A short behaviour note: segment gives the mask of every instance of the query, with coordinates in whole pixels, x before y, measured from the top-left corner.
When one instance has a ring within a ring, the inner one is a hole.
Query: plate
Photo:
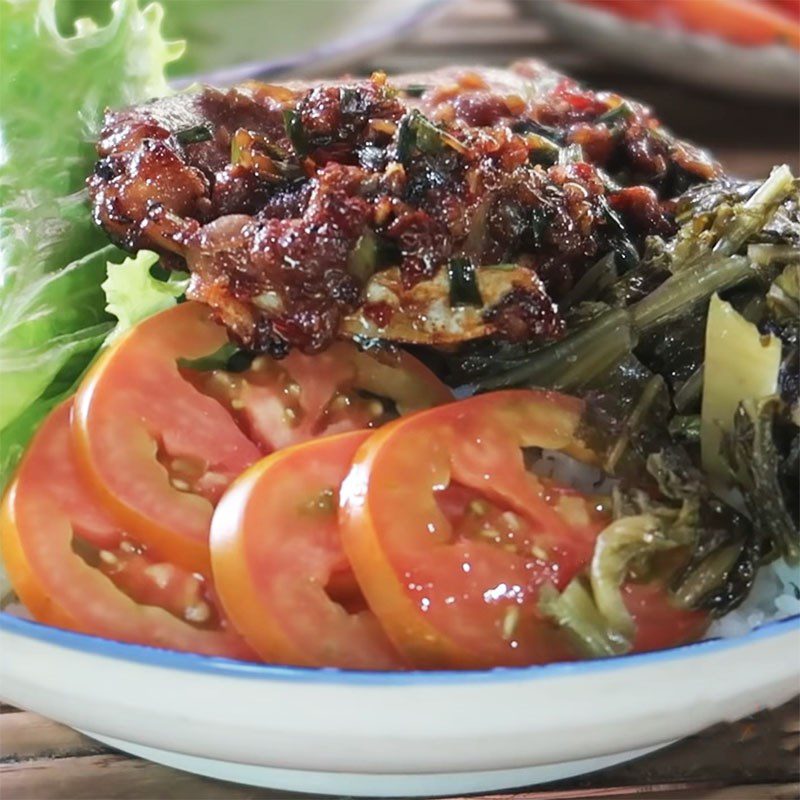
[[[374,54],[393,40],[401,38],[420,25],[429,21],[452,0],[404,0],[401,4],[391,0],[228,0],[224,2],[201,2],[202,12],[195,15],[186,12],[192,6],[184,0],[172,0],[167,10],[167,20],[173,27],[166,32],[190,42],[187,54],[177,65],[181,73],[191,73],[191,78],[176,78],[176,85],[199,82],[215,85],[228,85],[258,76],[263,78],[288,73],[302,76],[340,70],[359,59]]]
[[[558,0],[517,0],[523,10],[537,16],[566,40],[605,57],[610,60],[647,68],[653,72],[704,87],[796,101],[800,90],[800,55],[790,48],[781,46],[745,47],[727,43],[714,37],[674,29],[658,28],[644,22],[628,20],[609,12]]]
[[[796,694],[800,669],[800,615],[768,623],[738,638],[708,640],[670,650],[595,661],[467,672],[376,673],[260,665],[128,645],[56,629],[1,613],[0,618],[0,694],[5,701],[55,719],[125,751],[199,774],[286,790],[366,796],[425,796],[490,791],[565,778],[624,761],[723,721],[730,721],[785,702]]]

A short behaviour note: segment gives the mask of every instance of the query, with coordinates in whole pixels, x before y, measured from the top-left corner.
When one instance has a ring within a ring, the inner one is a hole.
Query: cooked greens
[[[723,433],[731,429],[736,408],[742,400],[772,395],[776,392],[781,356],[781,344],[778,338],[770,334],[763,336],[755,325],[744,318],[730,305],[715,295],[711,299],[707,320],[704,371],[704,388],[702,400],[701,447],[703,467],[711,473],[723,474],[725,469],[720,455],[720,444]]]
[[[568,632],[587,657],[600,658],[623,654],[629,649],[629,643],[625,638],[619,637],[598,609],[590,590],[580,577],[572,580],[561,594],[550,584],[546,584],[541,590],[539,600],[539,609],[546,616]]]
[[[740,403],[734,415],[732,429],[724,437],[724,454],[734,479],[741,486],[744,502],[753,520],[757,534],[763,543],[764,556],[781,556],[792,562],[800,561],[800,532],[798,528],[798,451],[800,447],[800,434],[797,425],[790,420],[788,407],[776,396],[764,398],[748,398]]]
[[[543,598],[543,611],[571,632],[593,655],[608,655],[626,648],[632,625],[620,591],[621,584],[655,568],[679,605],[722,614],[737,606],[747,596],[759,566],[775,558],[800,561],[798,470],[800,439],[798,327],[800,304],[800,189],[787,167],[776,168],[763,184],[741,184],[723,178],[688,191],[678,203],[679,232],[673,238],[647,240],[640,263],[628,268],[611,252],[597,262],[567,296],[568,336],[547,346],[485,343],[466,348],[451,359],[452,378],[479,391],[514,386],[546,386],[580,394],[587,399],[583,437],[596,451],[607,474],[617,478],[613,521],[601,535],[586,583],[572,583],[560,596],[553,590]],[[704,465],[719,477],[712,484],[699,468],[701,438]],[[744,499],[747,515],[735,511],[736,497]]]

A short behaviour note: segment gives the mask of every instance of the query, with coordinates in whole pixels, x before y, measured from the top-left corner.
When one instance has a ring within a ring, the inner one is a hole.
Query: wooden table
[[[800,797],[800,724],[798,718],[798,704],[796,700],[783,707],[733,724],[717,727],[638,760],[594,774],[533,789],[488,796],[480,800],[577,800],[581,798],[646,798],[652,800],[794,800]],[[276,800],[282,798],[302,800],[311,796],[249,787],[198,777],[116,752],[68,728],[34,714],[0,705],[0,799],[5,800],[204,800]]]
[[[653,104],[662,120],[677,132],[710,148],[731,173],[749,177],[764,177],[773,164],[785,162],[798,172],[798,105],[729,97],[679,85],[584,54],[552,36],[533,19],[520,17],[510,0],[466,0],[450,7],[433,25],[389,51],[352,67],[355,73],[381,68],[389,72],[420,70],[447,63],[502,64],[522,57],[537,56],[597,87],[611,88]],[[632,763],[589,776],[514,795],[520,800],[610,797],[686,798],[755,800],[800,798],[798,707],[797,703],[729,726],[721,726]],[[0,706],[0,796],[1,800],[159,799],[231,800],[286,797],[287,793],[256,789],[218,782],[175,771],[112,751],[64,727],[27,712]]]

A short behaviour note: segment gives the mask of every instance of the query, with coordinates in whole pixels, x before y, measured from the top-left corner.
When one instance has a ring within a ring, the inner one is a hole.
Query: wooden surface
[[[798,105],[732,97],[678,85],[592,57],[556,39],[532,19],[520,17],[509,0],[469,0],[453,5],[437,22],[391,50],[352,67],[355,73],[383,67],[387,72],[421,70],[446,63],[501,64],[528,56],[537,56],[597,87],[611,88],[650,103],[673,130],[710,148],[731,173],[749,177],[764,176],[773,164],[785,162],[798,171]],[[800,755],[798,751],[798,707],[797,702],[747,721],[711,730],[640,760],[579,779],[513,795],[518,800],[604,797],[691,798],[698,800],[756,800],[800,798]],[[286,797],[287,793],[247,788],[192,776],[115,752],[64,727],[27,712],[0,707],[0,800],[110,800],[135,799],[237,800]],[[493,795],[493,800],[508,800],[512,794]]]
[[[652,800],[795,800],[800,797],[800,729],[797,700],[780,708],[731,725],[722,725],[638,760],[590,775],[533,789],[491,795],[481,800],[576,800],[580,798],[646,798]],[[226,783],[184,773],[115,752],[71,730],[32,713],[0,706],[0,797],[4,800],[231,800],[270,800],[311,797]]]

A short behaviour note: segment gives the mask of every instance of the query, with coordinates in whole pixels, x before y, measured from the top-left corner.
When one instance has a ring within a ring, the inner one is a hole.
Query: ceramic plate
[[[117,748],[162,763],[209,776],[286,790],[368,796],[422,796],[484,792],[565,778],[633,758],[719,722],[729,721],[787,701],[797,692],[800,667],[800,615],[764,625],[742,637],[706,641],[666,651],[598,661],[473,672],[371,673],[258,665],[129,645],[67,632],[0,613],[0,693],[4,700],[63,722]]]
[[[191,79],[177,78],[176,85],[197,81],[214,85],[227,85],[256,76],[265,77],[288,73],[299,75],[320,74],[341,69],[358,59],[374,53],[391,41],[407,34],[416,27],[431,20],[450,0],[345,0],[231,0],[203,5],[203,13],[195,18],[181,11],[189,6],[173,1],[174,7],[168,8],[168,18],[173,14],[174,35],[190,42],[188,55],[178,63],[181,71],[192,75]]]
[[[621,61],[690,83],[709,88],[796,100],[800,89],[800,58],[797,52],[787,47],[744,47],[726,43],[713,37],[690,33],[677,29],[661,29],[643,22],[627,20],[609,12],[557,0],[517,0],[523,9],[538,16],[566,40],[614,61]]]

